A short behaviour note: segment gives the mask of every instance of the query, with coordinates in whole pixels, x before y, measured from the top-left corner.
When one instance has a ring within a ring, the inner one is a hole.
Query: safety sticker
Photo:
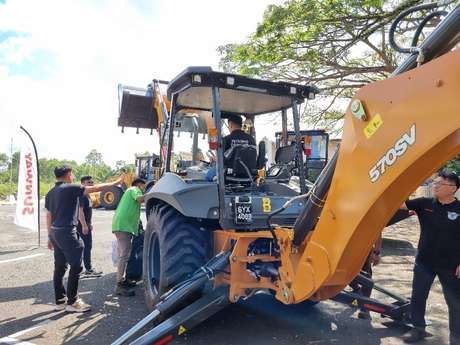
[[[383,121],[380,115],[381,114],[376,114],[370,121],[368,125],[364,128],[363,132],[367,139],[371,138],[383,124]]]
[[[358,307],[359,305],[357,300],[356,299],[352,301],[351,305],[355,307]]]
[[[262,202],[263,210],[264,213],[268,213],[271,212],[271,199],[269,198],[262,198]]]
[[[181,335],[187,331],[187,329],[182,325],[180,325],[178,329],[178,335]]]

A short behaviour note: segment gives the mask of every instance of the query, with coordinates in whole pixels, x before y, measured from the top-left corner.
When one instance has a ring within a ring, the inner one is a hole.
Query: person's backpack
[[[133,238],[131,253],[127,264],[126,275],[126,279],[138,281],[142,280],[142,276],[143,274],[142,270],[143,264],[143,250],[144,234],[144,230],[141,221],[139,224],[139,235],[134,237]]]

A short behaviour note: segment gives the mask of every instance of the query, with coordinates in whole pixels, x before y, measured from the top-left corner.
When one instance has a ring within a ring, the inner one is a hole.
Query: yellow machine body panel
[[[161,102],[159,97],[163,97],[163,101],[166,107],[166,111],[168,111],[169,113],[171,105],[169,100],[168,100],[166,95],[159,95],[157,94],[159,93],[155,92],[154,100],[154,104],[153,105],[158,115],[158,124],[159,124],[163,123],[165,119],[164,118],[163,111],[161,106]]]
[[[92,209],[93,208],[99,208],[101,206],[100,193],[101,192],[97,192],[93,193],[90,193],[89,196],[91,200]]]
[[[413,70],[362,88],[353,99],[362,102],[367,118],[362,120],[352,114],[351,109],[347,110],[341,147],[332,183],[318,224],[299,249],[300,258],[293,254],[285,255],[282,267],[293,266],[294,275],[287,289],[290,295],[289,303],[296,303],[310,298],[321,300],[335,296],[358,274],[374,242],[390,218],[411,193],[428,177],[448,160],[460,152],[460,50],[455,50]]]

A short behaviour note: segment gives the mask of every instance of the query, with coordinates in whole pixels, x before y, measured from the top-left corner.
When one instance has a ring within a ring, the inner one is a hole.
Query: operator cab
[[[313,99],[319,90],[314,86],[259,80],[238,75],[216,72],[209,67],[189,67],[169,83],[167,91],[171,106],[167,138],[168,148],[166,163],[166,173],[172,173],[180,178],[186,185],[194,185],[194,194],[199,187],[207,191],[206,199],[211,198],[212,185],[216,187],[217,195],[215,209],[220,210],[216,213],[210,209],[208,214],[217,217],[222,228],[260,229],[267,226],[266,219],[271,211],[280,207],[293,196],[306,192],[309,184],[305,177],[303,164],[297,167],[302,173],[294,174],[292,169],[276,175],[267,163],[266,150],[266,140],[257,140],[259,130],[262,138],[267,120],[276,119],[286,136],[289,115],[295,125],[293,131],[295,139],[291,144],[280,148],[275,164],[295,165],[295,161],[304,161],[304,151],[299,128],[299,116],[298,107],[306,99]],[[279,224],[293,224],[303,204],[298,202],[279,215],[279,219],[273,219]]]

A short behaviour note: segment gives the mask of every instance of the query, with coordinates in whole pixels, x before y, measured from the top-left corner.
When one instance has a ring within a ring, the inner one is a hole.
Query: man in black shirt
[[[242,130],[242,120],[241,116],[230,114],[227,121],[230,132],[231,133],[223,138],[223,142],[224,152],[236,145],[242,145],[246,144],[251,145],[256,145],[254,138],[250,135],[246,133]]]
[[[104,190],[123,181],[124,175],[112,183],[101,184],[96,186],[83,186],[71,184],[73,179],[71,167],[67,165],[60,167],[56,167],[54,171],[57,180],[56,185],[47,193],[45,201],[45,207],[47,210],[47,226],[49,238],[48,243],[48,248],[54,251],[54,266],[53,283],[55,292],[56,310],[65,310],[69,312],[84,312],[90,310],[90,306],[77,297],[79,275],[82,270],[82,255],[84,244],[78,237],[76,228],[78,223],[79,203],[79,198],[90,193]],[[67,292],[63,285],[63,279],[69,264],[70,266],[67,289]]]
[[[246,133],[242,130],[242,118],[238,115],[230,114],[227,118],[228,127],[231,133],[223,138],[224,158],[224,166],[228,168],[233,166],[234,161],[235,157],[234,153],[230,151],[231,148],[238,145],[256,145],[254,138],[250,135]]]
[[[93,230],[92,221],[92,205],[90,197],[86,195],[79,198],[79,219],[77,229],[80,238],[83,240],[84,244],[83,259],[85,270],[82,274],[82,278],[89,277],[100,277],[103,272],[95,270],[92,266],[91,258],[92,242],[92,234]],[[91,186],[94,184],[91,176],[87,175],[80,179],[82,187]]]
[[[433,198],[419,198],[407,201],[403,207],[416,212],[419,218],[421,231],[414,271],[411,302],[412,321],[414,328],[402,338],[407,343],[417,342],[426,336],[425,329],[426,325],[424,317],[428,295],[435,277],[438,276],[448,308],[451,344],[460,344],[460,202],[453,196],[460,186],[459,177],[454,173],[442,172],[433,182]]]

